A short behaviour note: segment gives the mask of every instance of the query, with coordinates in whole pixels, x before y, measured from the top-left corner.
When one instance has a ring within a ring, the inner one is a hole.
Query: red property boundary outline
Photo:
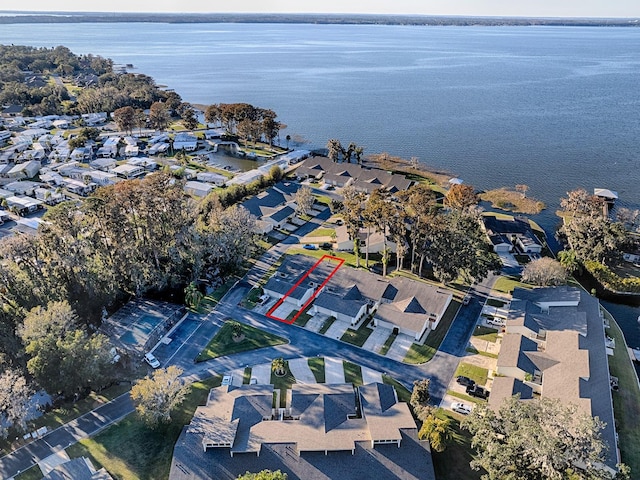
[[[323,255],[297,282],[283,297],[279,299],[276,303],[265,315],[269,318],[289,325],[293,324],[302,313],[313,301],[323,288],[342,265],[344,264],[345,260],[340,258],[329,255]],[[292,294],[295,290],[310,274],[316,268],[326,259],[338,261],[338,263],[320,286],[315,290],[313,294],[300,309],[296,315],[290,320],[284,319],[273,315],[273,312],[282,305],[286,297]]]

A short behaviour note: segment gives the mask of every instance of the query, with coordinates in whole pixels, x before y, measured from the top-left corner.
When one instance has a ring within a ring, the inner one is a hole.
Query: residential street
[[[346,360],[370,369],[387,373],[411,389],[414,380],[431,378],[430,392],[433,405],[438,405],[443,398],[472,332],[484,301],[497,277],[491,275],[469,293],[474,297],[470,304],[461,308],[439,350],[431,361],[423,365],[408,365],[294,325],[285,324],[240,307],[239,303],[251,287],[290,246],[298,243],[300,238],[317,228],[330,216],[328,208],[323,213],[299,228],[297,232],[273,247],[259,259],[243,279],[230,289],[216,309],[205,315],[191,315],[184,326],[187,331],[185,338],[160,345],[154,353],[164,366],[173,364],[183,368],[185,377],[190,381],[194,381],[248,366],[270,362],[277,357],[292,358],[322,356]],[[59,428],[0,459],[0,478],[8,479],[54,453],[65,448],[81,439],[90,436],[132,412],[134,407],[128,394],[124,394],[113,401]],[[193,362],[228,317],[289,339],[289,344],[255,350],[219,358],[197,364]]]

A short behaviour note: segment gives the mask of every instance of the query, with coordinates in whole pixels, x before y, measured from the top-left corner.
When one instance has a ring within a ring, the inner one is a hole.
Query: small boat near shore
[[[640,348],[629,348],[631,356],[631,359],[636,362],[640,362]]]

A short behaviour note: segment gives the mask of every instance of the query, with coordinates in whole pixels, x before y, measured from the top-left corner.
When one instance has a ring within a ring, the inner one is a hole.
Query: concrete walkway
[[[345,379],[343,362],[341,359],[331,358],[325,357],[325,382],[328,384],[345,383]]]
[[[297,358],[289,360],[289,368],[291,372],[296,379],[296,383],[306,384],[310,384],[317,383],[315,377],[312,372],[309,366],[307,358]]]

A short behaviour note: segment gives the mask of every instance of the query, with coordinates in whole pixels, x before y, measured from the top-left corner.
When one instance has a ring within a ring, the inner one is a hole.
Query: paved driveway
[[[296,379],[296,383],[309,384],[317,383],[315,377],[312,372],[308,364],[307,358],[297,358],[289,360],[289,368],[291,372]]]
[[[345,383],[345,379],[343,362],[341,359],[325,357],[325,382],[328,384]]]
[[[389,329],[377,326],[373,330],[373,331],[365,342],[362,348],[365,350],[373,352],[378,353],[393,331]]]
[[[407,354],[409,349],[414,342],[414,338],[406,334],[400,333],[396,338],[389,350],[386,356],[402,363]]]
[[[313,332],[317,332],[321,329],[328,317],[327,315],[318,313],[311,317],[307,323],[304,328]]]
[[[266,363],[264,364],[260,364],[252,367],[252,377],[257,378],[257,384],[265,385],[270,384],[271,374],[271,363]]]
[[[366,367],[362,367],[362,374],[363,384],[378,383],[383,383],[382,373],[378,371]]]
[[[334,322],[324,335],[327,337],[333,339],[340,339],[344,334],[346,330],[350,327],[350,323],[346,321],[335,320]]]

